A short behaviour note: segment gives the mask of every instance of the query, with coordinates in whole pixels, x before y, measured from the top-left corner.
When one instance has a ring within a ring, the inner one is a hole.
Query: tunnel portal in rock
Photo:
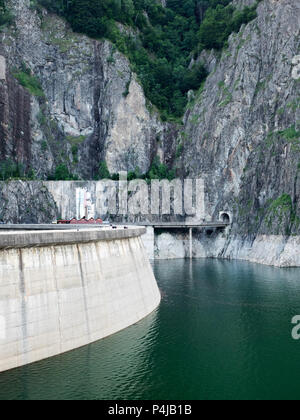
[[[231,214],[228,212],[220,212],[219,219],[222,222],[226,224],[230,224],[232,221]]]

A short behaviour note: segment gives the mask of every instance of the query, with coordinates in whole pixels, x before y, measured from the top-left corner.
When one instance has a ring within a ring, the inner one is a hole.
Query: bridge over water
[[[146,237],[144,240],[148,249],[151,248],[151,241],[154,245],[154,236],[155,230],[187,230],[189,233],[189,256],[191,260],[193,256],[193,229],[204,229],[208,231],[212,231],[216,230],[220,231],[224,230],[231,225],[230,216],[223,218],[223,220],[206,222],[195,222],[191,223],[183,222],[150,222],[142,223],[138,222],[134,224],[147,227],[147,232]]]

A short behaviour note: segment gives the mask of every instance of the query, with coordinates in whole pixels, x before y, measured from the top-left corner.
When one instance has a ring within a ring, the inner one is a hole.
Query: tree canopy
[[[6,7],[5,0],[0,0],[0,29],[1,31],[1,27],[5,25],[10,23],[12,21],[12,17],[10,13],[7,9]]]

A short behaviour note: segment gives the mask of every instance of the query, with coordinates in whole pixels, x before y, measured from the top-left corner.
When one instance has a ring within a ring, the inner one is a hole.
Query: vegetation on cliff
[[[151,166],[146,174],[142,174],[140,168],[137,167],[134,171],[129,171],[127,175],[128,182],[137,179],[143,179],[149,182],[152,180],[163,180],[167,179],[170,181],[174,179],[176,174],[174,169],[169,169],[165,164],[161,162],[160,157],[156,156],[153,161]],[[110,174],[106,162],[102,161],[99,166],[99,169],[97,179],[111,179],[115,181],[119,180],[119,174]]]
[[[187,104],[187,94],[189,90],[197,90],[208,74],[202,64],[190,65],[192,58],[197,56],[204,48],[222,49],[230,34],[239,30],[242,24],[251,21],[256,15],[256,6],[239,11],[230,5],[231,0],[168,0],[166,9],[160,2],[153,0],[37,0],[39,4],[60,15],[65,17],[75,31],[85,33],[94,38],[107,38],[113,42],[119,50],[128,57],[143,86],[146,96],[159,110],[163,120],[181,117]]]
[[[10,159],[6,159],[8,160],[1,160],[0,163],[0,179],[1,181],[18,179],[27,180],[36,180],[36,175],[34,170],[30,168],[26,169],[24,165],[22,163],[16,162]]]
[[[20,70],[13,73],[14,77],[18,80],[20,84],[30,92],[33,96],[40,97],[44,97],[44,93],[42,89],[41,85],[37,78],[33,75],[30,69],[28,69],[24,64]]]
[[[5,0],[0,0],[0,32],[2,27],[12,22],[12,18],[13,19],[11,14],[7,8],[5,4]]]

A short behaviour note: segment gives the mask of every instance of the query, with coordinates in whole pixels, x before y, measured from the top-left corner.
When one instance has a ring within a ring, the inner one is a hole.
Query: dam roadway
[[[126,229],[106,227],[94,225],[1,225],[0,230],[0,249],[15,248],[48,246],[55,245],[71,244],[86,243],[98,241],[108,241],[126,239],[142,236],[147,230],[141,227],[130,227]]]
[[[127,223],[126,225],[114,224],[119,229],[130,227],[131,229],[135,227],[152,227],[156,229],[169,229],[210,228],[226,228],[230,223],[222,221],[198,222],[193,223],[177,222],[143,222]],[[39,230],[67,230],[90,229],[96,229],[100,230],[111,229],[111,227],[106,225],[88,224],[20,224],[0,224],[0,231],[26,231],[30,230],[34,231]]]
[[[69,228],[53,225],[36,228],[20,226],[15,230],[13,226],[1,225],[0,236],[0,372],[28,364],[75,349],[106,337],[134,324],[148,315],[158,307],[161,297],[141,237],[146,230],[141,227],[132,227],[113,229],[109,227]]]

